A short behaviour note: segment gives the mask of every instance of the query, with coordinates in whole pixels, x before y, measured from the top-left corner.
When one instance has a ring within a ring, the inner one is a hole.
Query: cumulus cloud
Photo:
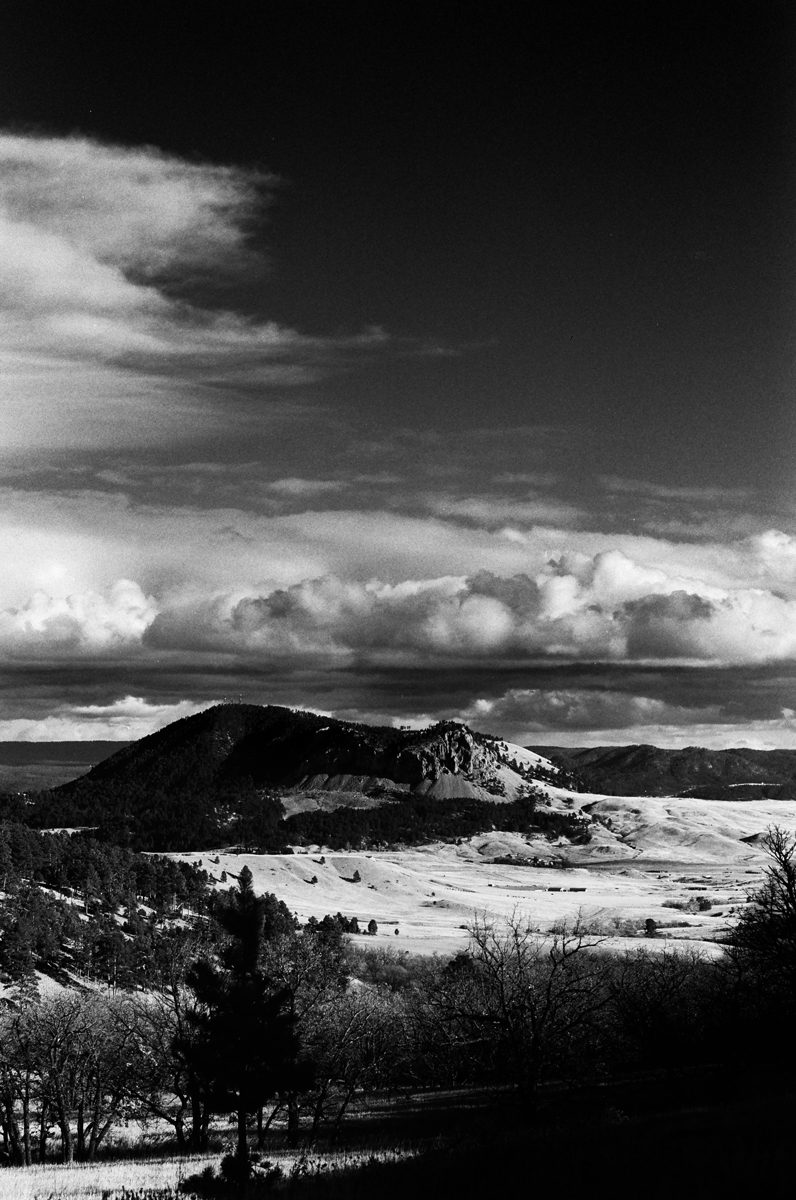
[[[698,715],[702,721],[719,719],[720,712],[717,705],[703,710],[672,704],[660,699],[612,690],[590,689],[524,689],[514,688],[495,699],[478,698],[462,713],[462,717],[484,727],[488,726],[498,729],[524,730],[523,737],[529,740],[531,735],[563,730],[583,732],[598,729],[623,729],[640,725],[685,724]]]
[[[56,596],[40,590],[34,593],[23,606],[0,611],[0,646],[7,655],[38,653],[70,655],[93,654],[137,645],[156,614],[156,604],[152,597],[145,595],[137,583],[121,578],[104,595],[93,592]]]
[[[715,601],[696,594],[679,591],[664,596],[652,595],[627,604],[627,650],[629,658],[652,659],[680,658],[732,662],[762,662],[796,658],[796,603],[762,591],[747,589]]]
[[[253,656],[259,661],[301,661],[324,656],[335,660],[401,664],[464,660],[499,664],[540,659],[617,662],[764,663],[796,659],[796,600],[768,587],[720,587],[691,573],[695,563],[653,568],[612,547],[590,555],[576,549],[545,556],[543,543],[531,548],[493,534],[472,535],[454,526],[385,514],[354,514],[345,511],[307,512],[257,518],[238,510],[162,512],[131,513],[124,504],[105,504],[105,536],[115,529],[106,565],[118,573],[105,584],[78,578],[83,542],[58,539],[58,511],[46,539],[27,538],[37,567],[35,588],[24,591],[24,569],[14,587],[13,535],[0,534],[10,566],[4,590],[15,597],[0,610],[0,644],[12,652],[100,653],[122,647]],[[88,533],[85,574],[99,551]],[[482,559],[491,569],[455,571]],[[134,567],[135,584],[120,574],[125,563]],[[288,480],[290,493],[302,490],[303,480]],[[379,572],[387,564],[392,578]]]
[[[146,637],[151,646],[252,652],[279,657],[328,655],[406,661],[428,657],[503,660],[550,657],[618,661],[682,661],[749,663],[796,658],[796,603],[757,590],[720,593],[710,586],[686,591],[678,579],[640,568],[617,552],[608,552],[589,560],[553,561],[534,577],[524,574],[504,577],[485,571],[466,578],[452,576],[394,583],[349,581],[330,575],[259,595],[224,595],[163,610],[153,621]]]
[[[751,536],[746,543],[749,553],[752,568],[757,576],[765,583],[783,588],[796,585],[796,538],[778,529],[770,529]]]

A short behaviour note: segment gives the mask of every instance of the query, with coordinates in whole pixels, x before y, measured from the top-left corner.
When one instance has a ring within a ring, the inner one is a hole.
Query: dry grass
[[[66,1165],[52,1164],[35,1165],[28,1168],[7,1168],[0,1171],[0,1200],[59,1200],[63,1198],[87,1200],[102,1200],[103,1195],[142,1190],[175,1188],[183,1178],[201,1171],[208,1166],[217,1166],[220,1160],[218,1155],[197,1155],[184,1158],[133,1160]]]
[[[111,1200],[129,1193],[176,1192],[181,1181],[210,1167],[218,1168],[221,1156],[216,1153],[181,1158],[131,1159],[66,1166],[58,1164],[35,1165],[29,1168],[8,1168],[0,1170],[0,1200]],[[300,1177],[355,1170],[367,1163],[394,1163],[414,1156],[414,1148],[407,1146],[356,1151],[346,1150],[320,1154],[269,1154],[270,1162],[280,1167],[286,1176]]]

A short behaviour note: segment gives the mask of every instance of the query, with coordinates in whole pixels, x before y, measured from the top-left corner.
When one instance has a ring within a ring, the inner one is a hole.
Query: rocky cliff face
[[[305,741],[299,762],[281,778],[280,782],[294,790],[340,790],[344,780],[360,790],[389,789],[449,797],[464,796],[493,799],[506,795],[505,770],[499,756],[489,741],[459,723],[443,722],[423,731],[382,730],[364,726],[348,726],[335,722]],[[509,788],[512,799],[521,783],[519,778]]]
[[[425,781],[436,782],[443,772],[454,775],[462,774],[475,775],[483,770],[488,756],[483,747],[478,745],[472,732],[466,727],[453,723],[444,723],[431,728],[423,740],[400,749],[395,758],[395,778],[414,786]]]

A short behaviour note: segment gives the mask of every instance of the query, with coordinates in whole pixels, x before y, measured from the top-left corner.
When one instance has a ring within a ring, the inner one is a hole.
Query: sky
[[[4,11],[0,76],[0,740],[132,739],[219,700],[296,705],[352,719],[416,726],[447,717],[534,745],[796,746],[796,532],[794,362],[796,43],[793,12],[784,0],[535,2],[287,2],[45,5],[15,0]]]

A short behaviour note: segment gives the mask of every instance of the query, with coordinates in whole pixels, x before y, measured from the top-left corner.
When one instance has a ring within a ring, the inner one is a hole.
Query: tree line
[[[501,830],[524,833],[541,833],[552,838],[564,836],[576,844],[588,843],[591,836],[589,825],[579,814],[544,807],[545,794],[529,786],[515,801],[496,803],[475,798],[436,799],[414,794],[402,796],[400,800],[374,808],[348,808],[331,811],[317,810],[298,813],[284,820],[285,839],[296,843],[329,845],[332,849],[382,847],[396,844],[415,845],[431,841],[469,837],[498,826]]]

